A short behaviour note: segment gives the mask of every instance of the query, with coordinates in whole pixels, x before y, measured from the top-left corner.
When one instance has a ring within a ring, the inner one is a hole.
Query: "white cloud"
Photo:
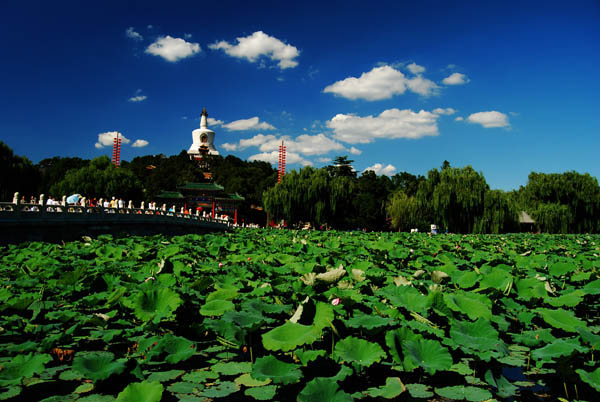
[[[260,130],[272,130],[276,128],[270,124],[266,122],[259,122],[259,117],[254,117],[247,119],[241,119],[225,124],[221,126],[230,131]]]
[[[272,151],[270,152],[265,152],[258,154],[252,155],[247,159],[251,161],[258,160],[265,161],[274,164],[278,163],[279,155],[278,151]],[[286,152],[286,164],[291,164],[298,163],[304,166],[312,165],[312,162],[304,158],[297,153],[293,152]]]
[[[147,99],[147,96],[143,95],[139,95],[131,97],[127,100],[130,102],[134,102],[134,103],[143,101]]]
[[[335,139],[349,143],[369,143],[379,138],[395,139],[396,138],[405,138],[416,139],[425,136],[434,136],[438,135],[437,120],[439,116],[433,113],[422,110],[418,112],[414,112],[410,109],[400,110],[395,108],[383,111],[379,116],[371,116],[361,117],[351,114],[339,114],[335,116],[327,122],[327,127],[333,129]]]
[[[372,166],[366,168],[363,172],[370,170],[374,172],[375,172],[376,175],[385,175],[390,176],[394,174],[396,170],[396,169],[393,165],[389,164],[388,165],[384,167],[382,163],[377,163]]]
[[[467,121],[471,123],[481,124],[485,128],[507,127],[510,126],[507,115],[503,113],[496,111],[488,111],[486,112],[480,112],[472,114],[467,117]]]
[[[358,149],[353,146],[349,149],[349,152],[354,155],[358,155],[362,154],[362,151]]]
[[[414,74],[420,74],[426,71],[425,67],[418,65],[417,64],[413,62],[407,66],[408,70]]]
[[[148,141],[141,139],[137,139],[132,145],[132,147],[144,147],[148,145],[149,143]]]
[[[278,68],[283,69],[296,67],[299,63],[294,59],[299,56],[299,52],[297,48],[284,42],[261,31],[258,31],[246,37],[237,37],[238,45],[233,45],[225,41],[220,41],[209,45],[209,48],[216,50],[220,49],[230,56],[238,58],[244,58],[253,63],[263,56],[268,57],[272,60],[278,61]]]
[[[331,161],[332,159],[328,157],[319,157],[321,158],[317,158],[316,161],[320,163],[327,163]]]
[[[443,84],[448,85],[460,85],[468,83],[470,81],[466,75],[464,74],[458,73],[454,73],[449,76],[443,79]]]
[[[426,79],[419,75],[406,81],[406,86],[413,92],[425,97],[437,94],[439,88],[437,84],[430,80]]]
[[[419,76],[409,79],[407,79],[403,73],[386,64],[385,66],[375,67],[371,71],[363,73],[359,78],[351,77],[336,82],[326,87],[323,91],[325,93],[331,93],[351,100],[362,99],[370,101],[388,99],[395,95],[402,95],[407,89],[424,96],[432,95],[438,87],[434,82]]]
[[[443,115],[451,115],[457,112],[452,108],[437,108],[432,111],[434,114]]]
[[[237,144],[225,143],[224,143],[220,146],[224,149],[228,151],[233,151],[237,150]]]
[[[136,40],[141,40],[143,39],[142,35],[135,31],[133,27],[129,27],[126,31],[126,36],[129,38]]]
[[[459,116],[455,118],[455,121],[463,121],[464,119],[463,117]]]
[[[211,117],[208,117],[207,120],[208,125],[213,126],[219,126],[223,124],[224,123],[222,120],[218,120]]]
[[[114,138],[118,135],[122,142],[122,143],[127,144],[131,142],[125,136],[119,132],[115,131],[110,131],[112,132],[107,132],[98,134],[98,142],[94,146],[99,149],[103,147],[112,147]]]
[[[168,35],[167,36],[159,38],[147,48],[145,52],[154,55],[159,56],[170,62],[174,62],[191,56],[201,51],[200,45],[197,43],[191,43],[179,38],[174,38]]]

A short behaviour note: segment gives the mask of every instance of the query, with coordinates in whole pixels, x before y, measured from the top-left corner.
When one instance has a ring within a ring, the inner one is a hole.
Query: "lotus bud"
[[[222,268],[223,267],[223,263],[219,263],[219,268]]]
[[[336,298],[332,300],[331,304],[334,306],[335,306],[339,305],[341,301],[340,298]]]

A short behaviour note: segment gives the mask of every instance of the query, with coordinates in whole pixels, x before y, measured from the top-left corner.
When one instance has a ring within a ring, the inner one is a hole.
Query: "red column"
[[[234,224],[237,224],[237,208],[235,208],[234,213]]]
[[[215,216],[215,202],[213,199],[212,208],[212,217],[214,220]]]

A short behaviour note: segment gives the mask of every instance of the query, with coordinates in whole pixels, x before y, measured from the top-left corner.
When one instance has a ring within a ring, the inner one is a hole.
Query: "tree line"
[[[245,198],[238,212],[243,216],[253,216],[250,221],[266,223],[266,216],[258,211],[264,207],[271,221],[285,220],[290,226],[310,223],[314,227],[325,227],[338,229],[395,230],[407,231],[414,228],[427,232],[431,224],[437,224],[441,230],[457,233],[503,233],[524,230],[533,230],[551,233],[600,233],[600,187],[595,177],[573,171],[562,173],[531,173],[525,186],[510,192],[490,189],[482,173],[469,166],[458,168],[445,161],[441,167],[432,169],[425,176],[402,172],[389,177],[366,171],[359,175],[352,167],[352,161],[345,156],[337,157],[331,165],[322,168],[306,167],[288,172],[277,185],[277,173],[270,163],[258,161],[249,162],[230,156],[210,156],[210,170],[213,180],[223,186],[228,193],[238,193]],[[184,182],[205,182],[205,171],[182,150],[177,156],[151,155],[136,157],[116,168],[106,155],[90,160],[73,157],[57,157],[45,159],[35,164],[25,157],[16,155],[8,146],[0,141],[0,200],[10,201],[16,191],[27,197],[41,194],[57,197],[77,193],[96,198],[116,196],[135,201],[154,201],[157,194],[165,190],[174,190]],[[535,222],[532,226],[519,225],[519,215],[525,210]]]

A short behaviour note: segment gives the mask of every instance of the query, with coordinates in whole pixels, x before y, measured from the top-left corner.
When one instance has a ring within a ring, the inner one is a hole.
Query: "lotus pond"
[[[107,236],[62,244],[34,243],[0,248],[0,400],[108,402],[279,400],[317,401],[386,400],[448,401],[529,400],[596,401],[600,399],[600,269],[600,236],[507,235],[499,236],[281,231],[256,229],[222,234],[115,238]]]

